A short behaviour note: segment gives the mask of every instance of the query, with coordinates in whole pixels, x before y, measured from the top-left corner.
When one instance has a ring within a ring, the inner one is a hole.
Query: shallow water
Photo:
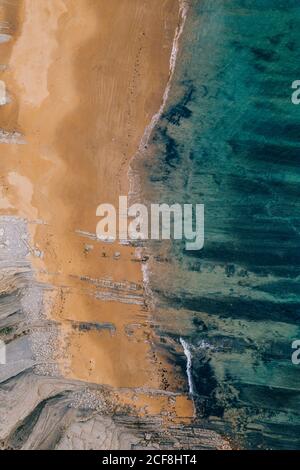
[[[300,41],[300,2],[295,0],[196,0],[193,4],[186,26],[168,105],[163,116],[154,132],[145,157],[139,165],[144,198],[152,202],[205,203],[205,248],[200,251],[186,251],[183,243],[153,244],[149,269],[154,308],[160,336],[178,364],[186,371],[185,357],[176,354],[172,341],[179,344],[182,336],[192,352],[192,380],[198,417],[203,418],[208,426],[231,436],[238,445],[249,448],[300,448],[300,366],[293,365],[291,342],[300,337],[299,245],[300,185],[299,158],[300,108],[291,103],[292,81],[299,79]]]

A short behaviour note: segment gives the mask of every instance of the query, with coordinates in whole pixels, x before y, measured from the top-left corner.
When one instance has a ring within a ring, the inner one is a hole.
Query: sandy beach
[[[1,62],[9,64],[0,74],[10,102],[1,107],[1,127],[5,132],[0,149],[5,157],[1,159],[1,215],[15,215],[28,220],[33,247],[31,259],[37,281],[44,286],[44,314],[58,324],[60,336],[55,358],[64,377],[112,387],[121,391],[117,396],[127,402],[132,390],[141,390],[140,409],[147,407],[155,414],[168,409],[168,400],[158,393],[178,392],[178,415],[184,419],[193,415],[193,404],[182,391],[186,389],[186,378],[171,364],[166,355],[154,347],[154,330],[150,312],[145,303],[141,262],[134,248],[117,243],[109,245],[96,240],[96,209],[100,203],[117,204],[119,195],[127,195],[129,187],[128,172],[130,161],[137,151],[146,128],[160,108],[170,75],[170,60],[176,29],[181,21],[178,2],[173,0],[151,0],[151,9],[147,0],[56,0],[48,2],[27,0],[13,2],[8,6],[1,3],[1,17],[13,26],[11,40],[1,47]],[[154,398],[147,390],[157,393]]]

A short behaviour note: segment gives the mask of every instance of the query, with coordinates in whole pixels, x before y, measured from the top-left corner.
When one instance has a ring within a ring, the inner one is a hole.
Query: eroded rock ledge
[[[43,300],[45,293],[51,287],[36,283],[28,256],[34,249],[30,244],[25,220],[14,217],[0,217],[0,337],[6,344],[7,359],[6,364],[0,366],[0,439],[2,449],[138,449],[146,447],[150,449],[215,449],[229,448],[228,443],[215,433],[204,429],[202,423],[164,425],[166,416],[137,416],[129,406],[121,405],[118,399],[118,391],[105,387],[64,379],[60,374],[55,362],[55,353],[58,337],[57,324],[46,318],[43,313]],[[173,394],[169,394],[171,400]]]

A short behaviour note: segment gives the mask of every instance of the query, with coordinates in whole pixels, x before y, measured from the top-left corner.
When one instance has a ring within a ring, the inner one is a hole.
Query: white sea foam
[[[213,345],[212,345],[206,341],[205,340],[201,340],[200,342],[199,340],[198,347],[201,349],[208,349],[213,350],[215,349]]]
[[[139,151],[142,152],[146,146],[148,142],[152,132],[154,128],[158,122],[162,114],[167,102],[170,90],[171,84],[175,69],[177,58],[179,46],[179,41],[183,31],[187,15],[188,8],[186,0],[179,0],[180,6],[180,20],[179,24],[176,29],[171,52],[170,58],[169,77],[167,85],[163,95],[162,103],[157,113],[153,115],[153,116],[149,124],[146,128],[143,136],[140,143],[139,147]]]
[[[188,5],[186,0],[179,0],[179,12],[180,20],[175,32],[169,64],[169,75],[168,82],[163,95],[162,103],[158,111],[153,116],[149,124],[145,129],[143,136],[140,142],[137,154],[133,158],[143,153],[147,145],[153,130],[161,117],[167,102],[175,69],[179,46],[179,41],[181,37],[187,17]],[[133,196],[141,193],[141,187],[139,175],[133,171],[130,164],[128,172],[129,183],[130,185],[129,192],[129,196],[133,197]],[[144,286],[146,294],[150,295],[149,278],[149,269],[147,263],[143,263],[142,268]]]
[[[189,388],[189,392],[191,396],[194,395],[194,389],[192,375],[192,355],[188,344],[184,339],[180,337],[180,342],[183,348],[185,356],[186,356],[187,362],[186,370],[187,374]]]

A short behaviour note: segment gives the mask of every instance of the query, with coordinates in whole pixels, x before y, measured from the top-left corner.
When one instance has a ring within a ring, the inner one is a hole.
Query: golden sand
[[[5,9],[1,8],[1,17],[8,20],[12,29],[12,41],[0,45],[1,62],[10,65],[1,74],[12,102],[1,107],[1,128],[9,132],[20,132],[27,144],[1,144],[1,214],[14,214],[28,219],[35,247],[32,260],[39,281],[50,287],[47,315],[60,324],[62,334],[61,349],[57,354],[63,375],[67,377],[118,388],[180,391],[185,384],[164,356],[155,349],[150,313],[144,305],[141,265],[132,246],[106,245],[87,235],[96,233],[96,207],[103,202],[117,204],[119,195],[128,193],[128,165],[137,150],[146,127],[160,107],[169,76],[169,63],[173,39],[179,19],[179,6],[176,0],[15,0]],[[141,393],[139,409],[147,407],[155,414],[166,408],[168,401]],[[185,417],[193,415],[192,404],[185,395],[176,399],[176,415]],[[115,329],[83,330],[77,328],[78,322],[110,323]]]

